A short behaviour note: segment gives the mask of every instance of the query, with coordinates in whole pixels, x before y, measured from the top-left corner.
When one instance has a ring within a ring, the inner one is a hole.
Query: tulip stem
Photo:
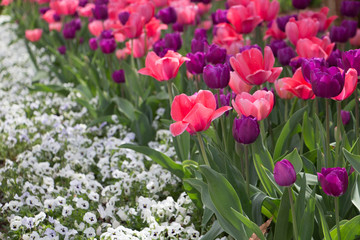
[[[334,167],[337,167],[338,163],[338,161],[341,163],[340,143],[341,132],[342,128],[341,110],[341,103],[339,100],[337,103],[336,101],[337,111],[337,123],[336,140],[336,154]]]
[[[249,197],[250,197],[250,190],[248,189],[250,189],[249,185],[250,187],[249,166],[248,151],[247,146],[248,145],[244,144],[244,150],[245,162],[245,166],[246,182],[246,190]]]
[[[341,240],[341,234],[339,222],[339,198],[337,197],[334,198],[335,208],[335,212],[336,222],[337,232],[338,238],[336,239]]]
[[[288,101],[289,100],[285,99],[285,104],[284,119],[286,123],[288,119]]]
[[[293,228],[294,240],[298,240],[298,235],[297,224],[295,212],[294,203],[292,195],[292,192],[291,187],[286,187],[288,188],[290,204],[291,208],[293,224]]]
[[[296,97],[292,105],[289,115],[291,117],[294,112],[296,106],[298,101],[298,97],[297,99]]]
[[[220,120],[221,128],[223,141],[224,147],[225,152],[227,152],[227,148],[226,139],[227,141],[226,135],[224,123],[223,118],[221,115]],[[222,106],[220,96],[220,90],[219,88],[217,96],[218,100],[218,108],[221,108]]]
[[[200,147],[201,152],[203,156],[203,159],[206,165],[210,167],[211,167],[208,160],[205,150],[204,144],[202,140],[201,135],[198,131],[197,134],[196,132],[197,136]]]
[[[359,141],[359,123],[360,119],[359,114],[359,103],[358,90],[356,86],[355,93],[355,120],[356,118],[355,125],[355,132],[356,140]],[[360,154],[360,145],[358,142],[357,145],[357,154]]]
[[[168,80],[167,82],[168,94],[169,98],[170,108],[171,109],[173,99],[172,88],[171,84],[171,80]]]
[[[327,98],[325,98],[325,102],[326,116],[326,152],[325,163],[325,167],[328,167],[328,164],[330,160],[330,138],[329,121],[330,123],[329,116],[329,99]]]

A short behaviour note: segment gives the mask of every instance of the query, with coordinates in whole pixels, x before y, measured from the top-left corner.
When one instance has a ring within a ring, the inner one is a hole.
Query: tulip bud
[[[198,40],[204,39],[208,39],[207,38],[206,30],[202,28],[199,28],[195,30],[194,34],[194,38]]]
[[[288,47],[288,46],[284,40],[275,40],[271,42],[270,45],[269,45],[274,55],[274,57],[278,57],[278,50],[283,48]]]
[[[92,9],[93,15],[95,19],[100,20],[106,20],[108,17],[108,9],[107,5],[103,4],[97,4],[96,3],[95,8]]]
[[[330,98],[339,95],[342,90],[344,86],[344,74],[341,74],[340,70],[336,67],[331,67],[329,68],[323,67],[319,68],[317,68],[313,70],[310,75],[311,83],[314,94],[319,97],[326,98]]]
[[[274,173],[273,171],[275,182],[280,186],[291,186],[296,180],[296,173],[294,168],[291,162],[286,159],[283,159],[275,164],[274,169]]]
[[[311,0],[292,0],[292,3],[295,8],[300,9],[305,9],[310,4]]]
[[[98,48],[97,39],[95,38],[90,38],[89,41],[89,45],[92,50],[96,50]]]
[[[342,53],[339,49],[335,49],[337,50],[332,51],[328,58],[326,59],[326,63],[327,63],[330,68],[331,66],[343,68],[342,59],[341,60],[342,54]]]
[[[175,9],[173,7],[169,7],[167,8],[166,8],[159,10],[158,15],[159,19],[164,23],[166,24],[170,24],[175,23],[177,19],[177,15]]]
[[[124,83],[125,81],[125,76],[124,71],[123,69],[119,69],[121,70],[114,71],[112,75],[112,78],[114,82],[119,84],[120,83]]]
[[[262,50],[259,45],[255,44],[253,45],[247,45],[243,47],[240,48],[239,51],[241,53],[244,51],[254,48],[256,48],[261,51],[262,51]]]
[[[290,18],[294,17],[296,21],[297,19],[297,15],[285,15],[287,16],[279,17],[277,18],[276,21],[278,27],[281,31],[285,32],[285,27],[288,22],[290,19]]]
[[[63,35],[65,39],[74,39],[76,35],[76,26],[71,22],[64,24],[63,33]]]
[[[347,51],[342,54],[342,62],[344,66],[344,71],[347,72],[349,68],[353,68],[357,70],[358,76],[360,75],[360,52],[357,48],[356,50],[351,50]]]
[[[198,40],[196,39],[192,39],[191,44],[191,52],[193,53],[200,52],[204,52],[206,47],[208,46],[208,43],[206,39],[202,39]]]
[[[347,172],[345,168],[335,167],[337,168],[322,168],[321,173],[317,173],[318,177],[318,179],[325,194],[336,197],[343,195],[346,191],[348,186],[348,177]]]
[[[350,112],[348,111],[341,110],[341,116],[343,124],[343,125],[347,125],[349,123],[351,116]]]
[[[221,63],[222,63],[225,61],[227,54],[227,52],[225,48],[222,48],[215,44],[213,44],[209,46],[206,53],[206,59],[208,63],[216,64]],[[207,48],[207,44],[206,47],[204,48]]]
[[[101,39],[99,43],[101,51],[106,54],[108,54],[113,53],[116,49],[117,46],[114,38],[111,38],[107,39]]]
[[[355,17],[359,15],[360,11],[360,2],[356,1],[342,1],[341,8],[341,14],[345,16],[351,17]]]
[[[176,22],[176,24],[175,22],[172,26],[173,31],[176,32],[183,32],[184,30],[184,26],[181,24]]]
[[[205,82],[208,87],[214,89],[225,88],[228,84],[230,80],[230,69],[228,65],[226,64],[218,64],[214,66],[212,65],[208,65],[204,68],[203,73],[203,77]]]
[[[211,17],[214,25],[216,25],[220,23],[228,23],[229,21],[227,19],[227,12],[228,12],[227,10],[219,9],[217,10],[211,14]]]
[[[177,51],[180,49],[181,49],[182,43],[182,39],[180,35],[180,33],[176,32],[174,33],[169,33],[165,34],[164,39],[164,47],[172,50]]]
[[[65,55],[66,51],[66,46],[61,46],[58,48],[58,52],[62,55]]]
[[[187,57],[191,60],[189,61],[187,61],[186,64],[187,70],[192,74],[199,74],[203,73],[203,70],[205,66],[205,57],[203,52],[196,52],[195,54],[191,53],[189,53],[185,56]]]
[[[357,21],[353,20],[343,20],[341,24],[341,26],[345,28],[346,29],[348,38],[351,38],[355,36],[356,35],[357,27]]]
[[[286,47],[278,50],[278,59],[280,64],[284,66],[289,65],[291,59],[295,57],[296,55],[294,50],[290,47]]]
[[[346,28],[342,26],[333,26],[330,30],[330,38],[332,42],[337,42],[344,43],[349,39],[348,32]]]
[[[130,16],[130,13],[128,11],[124,11],[120,13],[119,12],[118,17],[119,21],[123,24],[121,25],[125,25],[127,22]]]
[[[233,127],[232,130],[234,139],[238,142],[244,144],[250,144],[256,141],[257,138],[260,133],[259,125],[256,118],[249,116],[247,117],[243,115],[241,118],[235,118],[233,123]]]

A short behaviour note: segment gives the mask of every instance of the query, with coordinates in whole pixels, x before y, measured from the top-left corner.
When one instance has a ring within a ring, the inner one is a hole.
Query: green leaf
[[[348,221],[346,220],[340,222],[340,229],[341,239],[346,239],[344,240],[351,239],[359,239],[360,237],[360,215],[357,216]],[[338,239],[337,231],[336,226],[331,232],[330,234],[333,239]]]
[[[264,236],[258,225],[257,225],[249,219],[242,214],[235,210],[236,209],[231,208],[231,209],[235,215],[241,222],[255,233],[259,239],[264,240],[265,240]]]
[[[299,154],[298,153],[297,149],[295,148],[292,152],[285,156],[284,159],[286,159],[290,161],[294,167],[297,175],[300,171],[301,171],[303,167],[303,163],[301,158]]]
[[[182,179],[184,178],[184,174],[182,165],[174,162],[173,160],[164,154],[155,150],[145,146],[141,146],[130,144],[124,144],[120,146],[120,148],[124,148],[131,149],[135,151],[143,154],[149,157],[154,161],[178,177]]]
[[[151,124],[149,120],[148,116],[141,112],[136,112],[136,120],[132,122],[131,128],[134,133],[136,134],[136,138],[138,142],[140,145],[144,145],[148,144],[148,142],[154,139],[156,133]]]
[[[102,116],[96,119],[95,119],[89,123],[89,126],[93,126],[97,124],[105,122],[109,123],[113,122],[112,117],[112,115],[107,115],[109,116]]]
[[[39,84],[41,83],[34,83],[36,84],[32,84],[30,88],[31,91],[37,91],[48,92],[62,94],[60,95],[66,96],[71,92],[62,86],[58,85],[51,84],[53,85]]]
[[[360,173],[360,155],[356,155],[351,153],[344,148],[343,147],[343,152],[345,157],[349,162],[352,167],[359,173]]]
[[[203,240],[212,240],[214,239],[223,232],[223,230],[221,226],[218,221],[215,221],[212,225],[210,230],[204,235],[202,237]]]
[[[32,79],[32,83],[36,83],[40,81],[41,80],[45,79],[49,77],[49,73],[45,71],[40,71],[42,70],[38,71],[37,71],[35,75]]]
[[[286,123],[284,127],[279,136],[275,146],[273,157],[273,159],[277,159],[282,155],[284,150],[286,146],[286,142],[290,142],[290,137],[291,133],[301,119],[302,116],[307,108],[307,106],[305,106],[294,113]]]
[[[277,221],[275,227],[274,240],[280,240],[287,239],[287,237],[288,233],[287,233],[289,221],[289,214],[290,206],[289,197],[289,193],[287,189],[285,188],[282,196],[281,199],[279,210],[277,217]]]
[[[357,175],[355,183],[352,190],[352,199],[351,197],[352,202],[356,208],[360,211],[360,188],[359,190],[360,186],[360,177],[358,176]]]
[[[303,119],[302,132],[305,144],[308,148],[310,151],[315,149],[316,148],[314,131],[315,131],[312,124],[310,122],[307,111],[305,111],[303,117]]]
[[[86,107],[91,116],[96,119],[97,118],[97,114],[95,109],[94,108],[90,103],[89,105],[89,102],[83,99],[78,98],[77,100],[76,98],[76,102],[85,107]]]
[[[305,239],[303,240],[310,239],[311,239],[313,234],[314,228],[314,221],[315,207],[315,203],[316,201],[314,197],[315,193],[315,187],[307,203],[305,210],[302,215],[301,220],[299,231],[299,235],[300,239]]]
[[[187,132],[185,132],[179,136],[173,137],[174,145],[177,155],[180,159],[182,161],[183,161],[189,158],[190,148],[190,134]]]
[[[119,111],[123,113],[129,120],[134,121],[135,121],[136,118],[135,113],[135,109],[131,102],[124,98],[119,97],[115,97],[111,100],[116,103],[117,106]]]
[[[332,240],[332,238],[330,234],[329,228],[327,223],[326,218],[324,214],[324,212],[319,202],[316,202],[316,206],[318,210],[320,216],[321,226],[323,231],[324,239],[325,240]]]

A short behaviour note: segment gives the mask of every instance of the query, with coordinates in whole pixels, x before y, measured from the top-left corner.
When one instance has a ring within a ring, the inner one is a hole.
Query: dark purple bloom
[[[297,58],[299,59],[292,60],[290,61],[289,66],[293,67],[292,68],[292,72],[295,73],[298,68],[302,67],[302,64],[304,60],[307,60],[304,58]]]
[[[114,71],[112,75],[112,78],[114,82],[119,84],[120,83],[124,83],[125,81],[125,76],[124,71],[123,69],[119,69],[121,70]]]
[[[77,18],[71,21],[71,22],[75,27],[76,31],[80,30],[82,25],[81,24],[81,19],[79,18]]]
[[[274,178],[276,183],[280,186],[291,186],[296,180],[296,173],[293,165],[289,160],[285,159],[282,160],[277,162],[276,163],[274,167]]]
[[[55,13],[53,16],[54,21],[57,22],[61,20],[61,16]]]
[[[343,20],[341,24],[341,26],[345,28],[347,30],[347,34],[348,38],[351,38],[355,36],[356,35],[357,27],[357,21],[353,20]]]
[[[76,28],[75,24],[74,24],[71,22],[64,24],[63,33],[63,35],[65,39],[74,39],[76,35]]]
[[[270,45],[269,45],[272,50],[273,53],[275,57],[278,57],[278,50],[283,48],[288,47],[288,46],[284,40],[275,40],[271,42]]]
[[[311,0],[292,0],[292,3],[295,8],[300,9],[305,9],[310,4]]]
[[[203,52],[196,52],[195,54],[191,53],[189,53],[185,56],[187,57],[191,60],[190,61],[186,61],[186,66],[188,71],[192,74],[199,74],[203,73],[203,70],[205,66],[205,57]]]
[[[333,66],[343,68],[342,59],[341,60],[342,54],[342,53],[339,49],[335,49],[337,50],[332,51],[328,58],[327,57],[326,61],[329,67]]]
[[[337,168],[322,168],[321,173],[317,173],[318,177],[318,179],[325,194],[336,197],[343,195],[346,191],[348,187],[348,177],[347,172],[345,168],[335,167]]]
[[[97,5],[102,4],[107,5],[109,1],[110,0],[95,0],[95,4]]]
[[[169,33],[165,34],[164,39],[164,47],[172,50],[177,51],[180,49],[181,49],[182,43],[182,39],[180,33],[176,32],[174,33]]]
[[[44,14],[49,10],[51,9],[48,7],[43,7],[39,9],[39,12],[42,16]]]
[[[79,0],[79,6],[81,7],[85,7],[85,6],[88,2],[88,0]]]
[[[92,50],[96,50],[98,48],[97,39],[95,38],[90,38],[89,41],[89,45]]]
[[[119,21],[123,24],[121,25],[125,25],[127,22],[130,16],[130,13],[128,11],[124,11],[120,13],[119,12],[118,17]]]
[[[314,58],[312,59],[302,59],[301,64],[302,69],[302,73],[303,75],[305,80],[310,83],[311,81],[311,73],[317,68],[323,67],[327,66],[325,60],[322,58]]]
[[[199,52],[204,52],[206,47],[208,46],[208,43],[206,39],[202,39],[198,40],[196,39],[192,39],[191,44],[191,51],[192,53]]]
[[[164,23],[166,24],[170,24],[175,23],[177,19],[177,15],[175,9],[172,7],[169,7],[159,10],[158,14],[158,18]]]
[[[114,38],[112,31],[113,30],[104,30],[102,31],[100,37],[101,35],[101,39],[105,39]]]
[[[344,52],[342,55],[342,61],[345,73],[346,72],[347,72],[349,68],[353,68],[357,70],[358,76],[360,75],[360,54],[359,50],[351,50]]]
[[[243,115],[241,118],[235,118],[233,123],[233,127],[232,130],[234,139],[238,142],[244,144],[250,144],[256,141],[257,138],[260,132],[259,125],[256,118],[251,116],[247,117]]]
[[[173,31],[178,32],[183,32],[184,30],[184,26],[181,24],[176,22],[176,24],[175,22],[172,26]]]
[[[106,54],[110,54],[114,52],[115,51],[117,46],[116,42],[114,38],[109,38],[107,39],[101,39],[99,43],[101,51]]]
[[[347,28],[346,28],[342,26],[332,26],[332,28],[330,30],[330,38],[332,42],[337,42],[344,43],[349,39],[348,32]]]
[[[351,116],[350,112],[348,111],[341,110],[341,117],[343,124],[343,125],[347,125],[349,123]]]
[[[108,17],[108,9],[107,5],[103,4],[96,4],[94,8],[92,10],[94,18],[98,20],[106,20]]]
[[[286,47],[278,50],[277,55],[278,53],[278,59],[280,64],[284,66],[290,65],[289,64],[291,59],[295,57],[296,55],[294,49],[290,47]]]
[[[284,15],[286,16],[278,17],[276,20],[278,27],[281,31],[285,32],[285,27],[288,22],[290,19],[290,18],[294,17],[296,21],[297,19],[297,15]]]
[[[225,88],[228,84],[230,80],[230,69],[228,65],[226,64],[216,64],[215,66],[211,65],[207,65],[203,70],[203,78],[206,85],[210,88],[214,89]]]
[[[229,22],[227,18],[227,10],[219,9],[217,10],[211,14],[211,17],[214,25],[221,23],[227,23]]]
[[[58,48],[58,52],[62,55],[65,55],[66,51],[66,46],[61,46]]]
[[[324,98],[329,98],[334,97],[340,94],[344,86],[344,74],[341,74],[340,70],[336,67],[331,67],[329,68],[325,67],[321,67],[319,68],[315,68],[310,74],[310,82],[312,86],[313,91],[316,96]]]
[[[259,45],[255,44],[253,45],[248,45],[240,48],[239,51],[240,53],[244,51],[248,50],[252,48],[256,48],[260,50],[261,52],[262,50]]]
[[[197,28],[199,29],[196,29],[194,33],[194,37],[196,40],[200,40],[207,39],[207,37],[206,30],[202,28]]]
[[[216,64],[220,63],[224,63],[225,59],[226,61],[227,52],[225,48],[222,48],[215,44],[211,44],[210,46],[206,45],[205,45],[206,59],[208,63]]]
[[[345,16],[351,17],[355,17],[359,15],[360,11],[360,2],[356,1],[342,1],[341,8],[341,14]]]

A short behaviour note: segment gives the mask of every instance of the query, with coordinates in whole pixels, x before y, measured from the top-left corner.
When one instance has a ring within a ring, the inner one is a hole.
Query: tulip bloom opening
[[[346,191],[348,186],[348,177],[347,172],[345,168],[335,167],[337,168],[322,168],[321,173],[317,173],[319,181],[324,192],[328,195],[336,197],[343,195]]]
[[[294,168],[292,164],[289,160],[285,159],[283,159],[283,160],[276,163],[274,167],[274,178],[276,183],[280,186],[291,186],[296,180],[296,173]]]

